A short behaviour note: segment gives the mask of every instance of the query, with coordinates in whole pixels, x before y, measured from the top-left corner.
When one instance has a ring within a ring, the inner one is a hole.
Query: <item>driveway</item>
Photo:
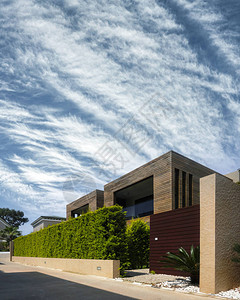
[[[92,299],[96,300],[100,299],[109,300],[141,299],[154,300],[152,299],[171,300],[206,300],[206,296],[204,297],[156,289],[149,287],[140,286],[125,282],[121,282],[111,279],[94,276],[89,276],[76,274],[44,268],[27,266],[16,263],[4,261],[0,259],[0,300],[17,299],[23,300],[28,299],[52,299],[69,299],[73,300],[78,299]]]

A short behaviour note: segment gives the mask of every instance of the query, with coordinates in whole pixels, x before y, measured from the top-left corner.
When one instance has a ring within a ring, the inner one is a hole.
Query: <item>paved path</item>
[[[44,268],[27,266],[16,263],[3,261],[0,260],[0,300],[6,300],[15,299],[19,300],[32,299],[36,300],[41,299],[45,300],[49,299],[53,300],[58,299],[69,299],[73,300],[78,299],[84,300],[89,299],[99,300],[97,299],[110,300],[140,299],[153,300],[157,299],[166,300],[205,300],[210,298],[205,297],[179,293],[175,292],[156,289],[149,287],[138,286],[131,283],[119,282],[115,280],[94,276],[81,275]]]

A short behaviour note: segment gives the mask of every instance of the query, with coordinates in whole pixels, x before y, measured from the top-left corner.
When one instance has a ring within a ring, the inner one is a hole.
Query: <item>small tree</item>
[[[19,228],[18,227],[29,221],[28,218],[24,218],[24,212],[23,212],[19,210],[17,211],[13,209],[5,208],[0,208],[0,217],[7,222],[10,226]]]
[[[150,229],[146,222],[143,221],[139,219],[135,220],[133,220],[127,227],[126,233],[126,237],[128,246],[128,249],[129,261],[132,269],[137,269],[142,268],[149,265],[149,257]]]
[[[11,241],[20,236],[21,236],[21,232],[20,231],[19,232],[17,227],[9,226],[11,227],[6,227],[6,228],[0,231],[0,237],[5,240],[6,240],[6,241],[9,246],[10,241]]]

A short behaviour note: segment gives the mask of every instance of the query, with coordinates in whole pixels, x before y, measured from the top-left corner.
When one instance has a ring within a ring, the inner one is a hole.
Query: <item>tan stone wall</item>
[[[236,287],[240,286],[240,267],[230,260],[234,255],[232,248],[235,243],[240,243],[240,186],[230,180],[226,177],[218,174],[214,174],[201,179],[200,188],[200,247],[201,251],[200,256],[201,261],[200,266],[200,288],[202,292],[212,293],[216,293],[223,290],[227,290]]]
[[[39,266],[56,269],[62,269],[60,270],[87,275],[93,275],[106,277],[111,278],[115,278],[120,276],[120,270],[119,272],[120,264],[120,260],[101,260],[81,259],[77,259],[55,258],[50,258],[28,257],[23,257],[13,256],[12,261],[28,265],[35,266]]]
[[[235,182],[239,182],[240,180],[240,170],[238,170],[233,172],[232,172],[225,175],[227,177],[231,179]]]

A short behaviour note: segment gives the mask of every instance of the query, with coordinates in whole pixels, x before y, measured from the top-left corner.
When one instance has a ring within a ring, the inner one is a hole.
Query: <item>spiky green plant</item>
[[[232,258],[232,260],[233,262],[240,263],[240,244],[235,244],[233,248],[233,250],[238,254],[237,258],[236,256]]]
[[[200,250],[199,246],[195,247],[192,245],[189,253],[182,247],[178,249],[178,253],[176,254],[171,252],[167,252],[160,261],[164,264],[164,267],[174,268],[174,269],[186,272],[190,274],[191,282],[191,283],[196,284],[200,283],[199,282],[199,278],[200,260]]]

